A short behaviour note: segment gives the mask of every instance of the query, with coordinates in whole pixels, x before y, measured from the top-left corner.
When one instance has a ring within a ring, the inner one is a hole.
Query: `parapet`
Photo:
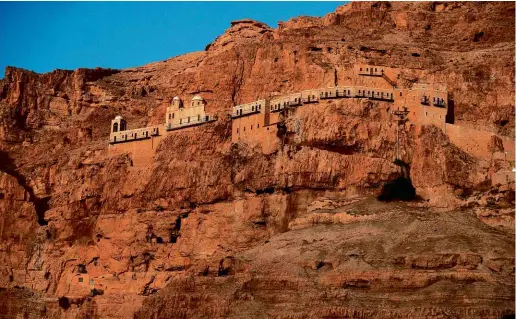
[[[284,96],[279,96],[271,98],[270,105],[270,112],[278,112],[290,106],[298,106],[302,104],[302,94],[300,93],[296,93]]]
[[[301,92],[302,98],[302,102],[305,103],[314,103],[318,102],[319,98],[319,90],[315,89],[311,89],[313,90],[305,90]]]
[[[212,122],[216,121],[219,118],[215,115],[210,115],[207,114],[203,115],[199,115],[196,117],[190,117],[178,120],[180,122],[170,123],[165,124],[165,130],[170,131],[175,130],[187,127],[200,125],[205,123]]]
[[[260,100],[245,104],[237,105],[233,107],[231,116],[234,118],[249,115],[249,114],[262,113],[268,112],[268,101],[264,99],[263,99],[261,100]]]
[[[141,128],[116,132],[110,133],[110,142],[111,144],[127,142],[138,140],[148,139],[154,136],[159,136],[159,127],[147,127],[145,128]]]

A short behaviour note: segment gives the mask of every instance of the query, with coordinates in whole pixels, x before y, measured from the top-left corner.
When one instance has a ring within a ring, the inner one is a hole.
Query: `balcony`
[[[310,95],[308,96],[303,96],[302,98],[302,102],[305,103],[316,103],[318,102],[318,98],[314,95]]]
[[[337,96],[337,94],[335,90],[331,90],[331,89],[326,91],[320,92],[320,99],[329,99],[336,98]]]
[[[178,123],[170,123],[166,124],[166,130],[169,131],[181,129],[187,127],[199,125],[206,123],[212,122],[217,120],[217,116],[214,116],[206,115],[202,117],[201,116],[200,120],[196,118],[189,121]]]
[[[374,100],[393,101],[393,93],[381,92],[373,92],[369,98],[370,99]]]

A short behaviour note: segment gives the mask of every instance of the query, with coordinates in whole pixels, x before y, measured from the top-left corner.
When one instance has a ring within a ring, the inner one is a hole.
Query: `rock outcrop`
[[[514,186],[508,176],[515,159],[504,157],[504,139],[514,137],[514,3],[419,3],[359,2],[346,5],[323,17],[299,17],[280,23],[277,29],[249,19],[236,21],[204,50],[131,69],[58,70],[44,75],[9,67],[0,83],[0,297],[5,301],[0,308],[5,317],[106,318],[248,317],[305,318],[438,318],[448,316],[460,318],[498,318],[514,313]],[[440,127],[400,124],[400,153],[407,166],[395,165],[396,125],[388,102],[351,99],[327,101],[297,108],[286,121],[284,134],[276,137],[277,151],[267,154],[246,143],[231,144],[231,122],[227,115],[233,105],[279,94],[347,83],[356,62],[400,67],[402,84],[439,83],[453,93],[454,123],[460,126],[495,133],[489,141],[489,153],[481,158],[459,146]],[[151,165],[135,167],[132,154],[109,154],[107,145],[110,120],[121,113],[132,128],[161,123],[171,97],[201,94],[207,101],[207,111],[220,117],[217,122],[176,131],[158,145]],[[382,203],[375,200],[383,184],[405,173],[420,198],[412,203]]]

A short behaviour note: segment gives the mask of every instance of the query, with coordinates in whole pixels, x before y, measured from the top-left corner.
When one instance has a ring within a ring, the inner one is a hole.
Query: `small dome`
[[[118,114],[115,118],[115,120],[119,120],[123,119],[123,117],[119,115]]]
[[[204,99],[199,95],[195,95],[192,99],[192,101],[203,101]]]
[[[177,96],[176,96],[172,99],[175,100],[179,100],[181,99]]]

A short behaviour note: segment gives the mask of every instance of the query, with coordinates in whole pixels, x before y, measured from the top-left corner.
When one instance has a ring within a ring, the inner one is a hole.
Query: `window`
[[[245,132],[246,130],[245,126],[243,131]]]
[[[137,137],[137,133],[135,133],[134,136],[135,140]]]
[[[252,107],[252,111],[254,112],[254,104]]]
[[[258,123],[257,126],[258,129],[260,127]]]
[[[116,142],[116,136],[114,136],[114,142]]]
[[[146,137],[148,137],[148,131],[146,131]]]
[[[169,120],[173,117],[171,116],[173,115],[169,114]]]
[[[79,279],[78,277],[78,282],[83,282],[83,278],[81,276]]]
[[[118,132],[118,123],[114,123],[113,128],[113,132]]]
[[[236,131],[237,135],[239,133],[239,129],[237,127]]]
[[[428,112],[425,112],[425,115],[428,115]]]
[[[188,123],[190,123],[190,115],[188,118]]]
[[[172,119],[174,119],[175,115],[175,113],[172,113]]]
[[[360,66],[360,71],[362,71],[362,68]]]
[[[400,96],[402,96],[402,92],[400,92]]]
[[[375,68],[375,72],[377,72],[377,68]]]
[[[366,71],[369,71],[368,67],[367,69],[366,67]]]
[[[200,123],[201,119],[201,115],[198,115],[198,120]]]

